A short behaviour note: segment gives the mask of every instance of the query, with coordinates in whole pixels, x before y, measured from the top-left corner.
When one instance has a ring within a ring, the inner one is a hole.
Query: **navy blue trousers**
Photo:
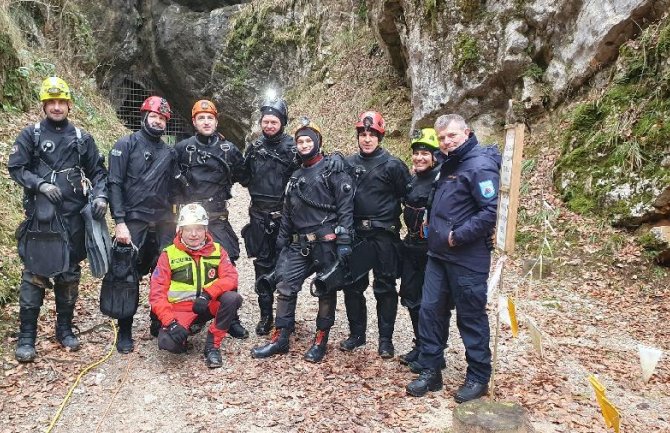
[[[487,273],[475,272],[460,265],[429,257],[426,268],[419,318],[420,355],[419,362],[423,367],[437,369],[444,360],[444,351],[448,338],[451,310],[455,308],[457,325],[465,347],[467,366],[466,378],[479,383],[488,383],[491,373],[490,329],[486,310],[487,294]]]

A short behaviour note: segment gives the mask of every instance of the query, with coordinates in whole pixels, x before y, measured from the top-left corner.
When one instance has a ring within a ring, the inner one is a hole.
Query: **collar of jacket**
[[[184,251],[192,257],[197,258],[210,255],[214,250],[214,242],[211,234],[207,231],[206,236],[205,245],[198,250],[192,250],[185,245],[181,240],[179,232],[176,234],[173,242],[175,246],[180,250]]]
[[[375,150],[370,153],[366,154],[361,151],[359,147],[359,153],[361,157],[366,158],[373,158],[380,155],[384,150],[381,146],[380,144]]]
[[[45,128],[46,129],[57,132],[61,131],[69,125],[69,122],[67,118],[66,118],[61,121],[54,121],[46,117],[43,123],[42,123]]]
[[[446,155],[439,150],[436,156],[438,163],[443,163],[448,164],[456,162],[461,160],[463,156],[467,155],[478,143],[478,141],[474,133],[475,132],[470,132],[468,139],[460,146],[452,152]]]
[[[207,146],[216,144],[219,140],[219,137],[217,132],[209,136],[207,136],[197,133],[195,134],[195,138],[198,143],[204,145],[202,146]]]

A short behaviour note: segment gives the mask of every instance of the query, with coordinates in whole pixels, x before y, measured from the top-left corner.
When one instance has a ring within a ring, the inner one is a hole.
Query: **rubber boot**
[[[376,296],[377,300],[376,306],[378,322],[379,338],[378,354],[384,359],[388,359],[393,358],[395,352],[392,340],[397,312],[398,298],[394,291],[393,293]]]
[[[74,334],[72,330],[72,322],[76,300],[78,296],[78,289],[79,281],[55,281],[54,286],[54,291],[57,317],[56,320],[56,340],[65,348],[71,351],[76,351],[80,349],[80,343],[78,339]]]
[[[314,340],[313,344],[304,355],[304,359],[309,362],[317,363],[321,361],[324,357],[327,351],[327,345],[329,334],[329,330],[317,330]]]
[[[80,349],[80,343],[78,339],[74,334],[72,330],[72,315],[62,314],[57,314],[56,329],[56,340],[65,348],[71,351],[76,351]]]
[[[273,295],[259,295],[258,300],[258,304],[260,308],[260,319],[257,325],[255,330],[256,334],[260,336],[264,335],[268,335],[272,329],[274,324],[273,309]]]
[[[290,336],[292,332],[286,328],[279,329],[275,328],[272,333],[270,341],[264,345],[251,349],[251,356],[256,359],[267,358],[279,354],[288,353],[290,344]]]
[[[204,350],[205,363],[208,368],[219,368],[223,365],[221,356],[219,348],[214,346],[214,335],[210,332],[208,332],[205,343]]]
[[[127,354],[133,352],[134,348],[134,342],[132,338],[132,331],[133,317],[128,317],[130,318],[118,319],[118,331],[116,347],[118,352],[122,354]]]
[[[421,372],[419,377],[406,386],[406,390],[407,394],[418,397],[423,397],[428,391],[434,392],[442,389],[443,385],[442,380],[442,375],[440,369],[425,369]]]
[[[362,292],[354,291],[351,292],[345,291],[344,296],[345,304],[350,330],[350,334],[348,338],[340,342],[339,349],[346,351],[352,351],[356,348],[366,344],[367,314],[366,302]]]
[[[39,313],[39,309],[31,309],[21,308],[19,313],[20,323],[20,327],[15,352],[15,359],[22,363],[32,362],[35,359],[36,355],[35,345],[37,333],[37,322]]]
[[[232,337],[238,339],[246,339],[249,337],[249,333],[243,326],[240,321],[239,316],[236,317],[231,324],[228,330],[228,334]]]
[[[420,351],[419,350],[420,345],[419,340],[418,325],[419,313],[418,309],[408,309],[409,313],[412,324],[413,329],[415,338],[413,340],[413,348],[407,353],[399,357],[400,363],[404,365],[409,365],[409,363],[414,362],[418,360]]]

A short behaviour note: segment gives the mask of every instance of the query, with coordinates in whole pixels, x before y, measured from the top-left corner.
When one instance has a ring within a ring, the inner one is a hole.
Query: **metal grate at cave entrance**
[[[144,86],[138,82],[127,78],[125,78],[121,84],[112,90],[111,100],[115,102],[117,107],[116,111],[117,115],[127,127],[133,131],[139,130],[141,126],[142,117],[139,111],[139,107],[146,98],[153,95],[163,96],[161,93],[149,87]],[[166,133],[163,138],[166,143],[174,145],[175,143],[192,135],[193,131],[191,122],[186,121],[180,114],[175,111],[173,106],[171,119],[167,122]]]

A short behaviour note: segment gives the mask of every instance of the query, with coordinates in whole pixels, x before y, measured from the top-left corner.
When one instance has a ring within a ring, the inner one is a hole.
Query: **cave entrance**
[[[129,78],[124,78],[121,84],[112,91],[112,100],[115,101],[117,106],[116,113],[119,119],[130,129],[134,131],[139,130],[141,126],[142,116],[140,115],[139,108],[144,100],[151,95],[163,96],[161,92],[154,89],[149,86],[145,86],[135,79]],[[175,111],[173,106],[171,118],[167,123],[166,134],[162,137],[166,143],[174,145],[179,141],[189,137],[193,134],[192,124]]]

